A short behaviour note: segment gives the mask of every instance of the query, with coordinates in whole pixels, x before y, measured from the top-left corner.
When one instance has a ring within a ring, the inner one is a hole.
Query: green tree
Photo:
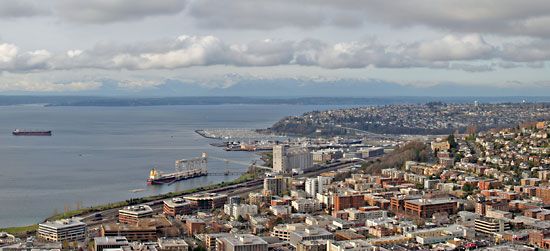
[[[463,185],[462,190],[465,192],[471,192],[475,189],[474,188],[471,184],[466,183],[468,184]]]

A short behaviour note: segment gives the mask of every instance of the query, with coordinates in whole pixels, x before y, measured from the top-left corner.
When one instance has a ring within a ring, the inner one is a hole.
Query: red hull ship
[[[52,135],[52,131],[26,131],[18,129],[17,129],[12,132],[12,135],[17,136],[50,136]]]

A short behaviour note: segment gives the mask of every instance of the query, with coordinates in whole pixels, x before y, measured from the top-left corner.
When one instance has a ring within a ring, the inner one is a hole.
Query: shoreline
[[[38,229],[38,224],[43,222],[81,216],[92,213],[134,205],[153,202],[179,196],[201,192],[214,192],[218,189],[225,188],[235,185],[243,184],[247,182],[251,182],[255,180],[249,173],[244,173],[239,177],[231,181],[218,183],[189,189],[181,191],[135,198],[130,198],[126,200],[93,206],[77,210],[73,210],[48,217],[42,221],[36,224],[10,227],[0,228],[0,232],[6,232],[18,236],[22,236],[32,234]]]

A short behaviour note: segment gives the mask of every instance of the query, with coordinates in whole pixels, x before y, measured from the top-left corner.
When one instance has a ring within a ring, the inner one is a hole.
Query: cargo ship
[[[177,181],[198,177],[204,176],[208,175],[207,164],[207,154],[203,153],[201,157],[190,159],[183,159],[175,161],[175,172],[169,173],[163,173],[155,168],[152,169],[149,174],[149,178],[147,180],[147,184],[151,185],[166,184],[170,184]]]
[[[12,135],[17,136],[50,136],[52,135],[52,131],[30,131],[26,130],[16,129],[12,132]]]

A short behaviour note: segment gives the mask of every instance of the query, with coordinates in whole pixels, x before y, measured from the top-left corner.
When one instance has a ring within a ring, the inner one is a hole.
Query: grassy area
[[[4,228],[0,228],[0,232],[6,232],[10,234],[17,235],[25,234],[34,232],[38,229],[38,225],[36,223],[35,225],[25,226],[14,227]]]

